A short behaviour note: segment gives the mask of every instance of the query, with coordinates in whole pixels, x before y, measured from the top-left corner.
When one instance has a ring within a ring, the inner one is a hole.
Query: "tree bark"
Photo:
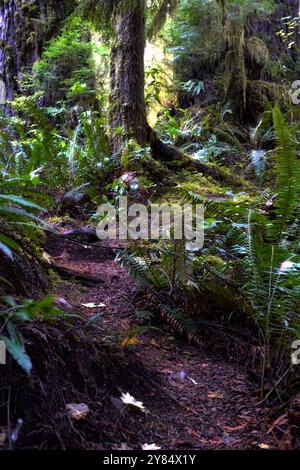
[[[120,0],[115,15],[115,25],[116,37],[111,53],[111,72],[110,121],[111,149],[114,154],[120,155],[125,141],[130,138],[134,138],[141,146],[150,145],[154,158],[164,161],[169,162],[175,159],[184,159],[183,154],[171,146],[164,144],[158,137],[147,121],[145,97],[144,95],[145,81],[144,59],[145,43],[145,0]]]
[[[111,55],[111,95],[110,124],[112,149],[114,153],[118,154],[122,150],[122,146],[125,140],[129,138],[135,138],[139,144],[143,145],[148,144],[151,139],[152,132],[150,127],[147,122],[144,92],[145,83],[144,64],[145,36],[145,0],[132,0],[130,3],[125,0],[120,0],[117,11],[115,14],[115,29],[116,33],[115,42],[112,48]]]
[[[75,7],[75,1],[71,0],[0,0],[0,95],[1,105],[6,100],[12,100],[19,89],[18,80],[21,78],[22,70],[31,67],[34,62],[39,59],[45,42],[58,33],[62,23],[69,15]]]
[[[115,26],[115,41],[111,53],[111,71],[110,122],[111,150],[115,155],[120,156],[125,142],[128,138],[134,138],[142,146],[149,145],[154,158],[163,162],[172,164],[175,160],[180,162],[181,168],[189,168],[221,179],[225,177],[220,174],[217,169],[213,169],[202,163],[192,160],[174,147],[166,144],[159,139],[147,120],[144,92],[145,83],[144,64],[145,36],[145,0],[119,0],[114,14]]]

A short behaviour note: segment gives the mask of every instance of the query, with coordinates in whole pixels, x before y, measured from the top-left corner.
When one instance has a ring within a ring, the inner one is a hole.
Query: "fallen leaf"
[[[72,419],[79,420],[84,418],[88,415],[89,411],[89,407],[85,404],[83,403],[79,404],[75,404],[69,403],[71,404],[66,404],[66,409],[69,415]]]
[[[224,394],[222,392],[216,391],[218,392],[209,392],[207,395],[208,398],[215,399],[219,399],[223,398]]]
[[[124,404],[133,406],[134,407],[138,408],[142,411],[145,412],[145,408],[142,401],[137,401],[137,400],[127,392],[126,394],[122,393],[121,400]]]
[[[122,347],[133,346],[139,344],[139,339],[135,336],[127,338],[126,338],[122,340],[120,344],[121,344]]]
[[[51,257],[47,252],[43,251],[42,252],[42,259],[46,261],[47,263],[51,263],[52,258]]]
[[[260,447],[262,449],[268,449],[271,447],[267,444],[262,443],[257,446]]]
[[[153,443],[154,444],[143,444],[142,447],[143,450],[158,450],[162,448],[160,447]]]
[[[106,304],[102,303],[97,304],[95,303],[82,303],[81,305],[87,308],[102,308],[106,307]]]

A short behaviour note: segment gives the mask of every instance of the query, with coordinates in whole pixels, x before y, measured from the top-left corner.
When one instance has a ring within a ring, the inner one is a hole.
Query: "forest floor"
[[[94,449],[117,449],[140,448],[145,444],[155,444],[163,449],[247,449],[276,448],[281,447],[271,426],[276,417],[272,417],[266,404],[259,406],[259,385],[251,380],[244,365],[237,360],[233,362],[214,354],[204,343],[202,347],[190,345],[182,338],[172,336],[169,326],[158,320],[155,329],[149,329],[126,347],[120,346],[122,335],[136,324],[136,311],[148,309],[148,297],[129,276],[126,270],[115,261],[116,251],[112,246],[98,242],[85,246],[59,237],[49,238],[47,252],[55,264],[72,271],[99,279],[99,283],[84,286],[80,281],[56,279],[53,285],[53,294],[59,302],[69,306],[72,310],[89,318],[100,312],[102,317],[99,323],[100,333],[93,333],[95,343],[109,345],[100,358],[86,357],[82,359],[95,376],[97,386],[89,384],[90,376],[84,385],[72,370],[72,361],[67,361],[67,357],[60,358],[68,372],[63,372],[72,383],[68,384],[63,375],[60,384],[58,410],[48,419],[56,423],[56,442],[51,441],[51,430],[43,441],[35,436],[44,432],[45,424],[34,423],[28,429],[28,438],[22,446],[34,445],[40,448],[58,447],[71,448],[72,443],[57,422],[65,415],[65,406],[68,401],[87,404],[90,411],[87,418],[70,423],[72,429],[70,435],[79,436],[83,447]],[[125,406],[120,400],[121,393],[128,393],[145,405],[146,413],[137,408]],[[110,353],[110,345],[118,351],[112,360]],[[103,366],[109,370],[108,377],[104,377]],[[31,409],[31,420],[38,419]],[[222,342],[222,334],[216,337],[216,341]],[[55,371],[52,380],[60,380]],[[50,381],[51,369],[46,380]],[[44,410],[44,420],[48,413]]]

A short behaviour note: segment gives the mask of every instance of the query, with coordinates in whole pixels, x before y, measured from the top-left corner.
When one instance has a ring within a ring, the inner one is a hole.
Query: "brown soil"
[[[276,427],[268,433],[272,420],[266,405],[258,407],[257,383],[250,382],[245,366],[231,363],[203,349],[187,344],[184,339],[176,337],[167,325],[156,319],[156,327],[138,336],[138,344],[122,348],[120,341],[126,331],[136,325],[135,311],[147,308],[147,297],[131,279],[125,269],[115,262],[115,248],[98,243],[85,247],[55,236],[49,238],[48,252],[55,264],[101,279],[101,283],[87,286],[77,281],[56,279],[52,292],[60,302],[62,298],[69,303],[73,310],[88,318],[100,312],[100,320],[82,330],[82,325],[77,323],[71,328],[65,325],[46,325],[40,323],[26,330],[27,348],[32,358],[34,369],[29,379],[21,374],[11,374],[11,387],[0,386],[1,403],[10,396],[10,424],[11,428],[19,417],[25,421],[15,448],[64,449],[76,448],[97,449],[139,448],[146,443],[154,443],[164,449],[258,449],[262,446],[277,447]],[[76,421],[68,417],[65,409],[66,403],[86,403],[90,411],[86,418]],[[147,407],[146,414],[135,408],[125,407],[119,399],[123,392],[128,392]],[[102,307],[94,308],[82,306],[87,303],[106,304]],[[2,423],[7,411],[4,405],[0,414]],[[18,367],[11,363],[12,373]]]

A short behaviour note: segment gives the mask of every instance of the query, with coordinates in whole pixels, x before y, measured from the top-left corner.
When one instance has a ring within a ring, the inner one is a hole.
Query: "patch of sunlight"
[[[147,42],[145,50],[145,61],[146,81],[145,85],[146,99],[148,94],[151,93],[150,88],[154,86],[155,88],[155,81],[158,85],[159,89],[159,100],[154,99],[149,103],[148,101],[148,108],[147,112],[148,116],[148,120],[151,126],[154,127],[157,121],[157,116],[168,104],[172,95],[171,90],[174,78],[172,64],[173,56],[167,51],[163,40],[158,40],[153,43]],[[154,74],[151,73],[152,70]]]

